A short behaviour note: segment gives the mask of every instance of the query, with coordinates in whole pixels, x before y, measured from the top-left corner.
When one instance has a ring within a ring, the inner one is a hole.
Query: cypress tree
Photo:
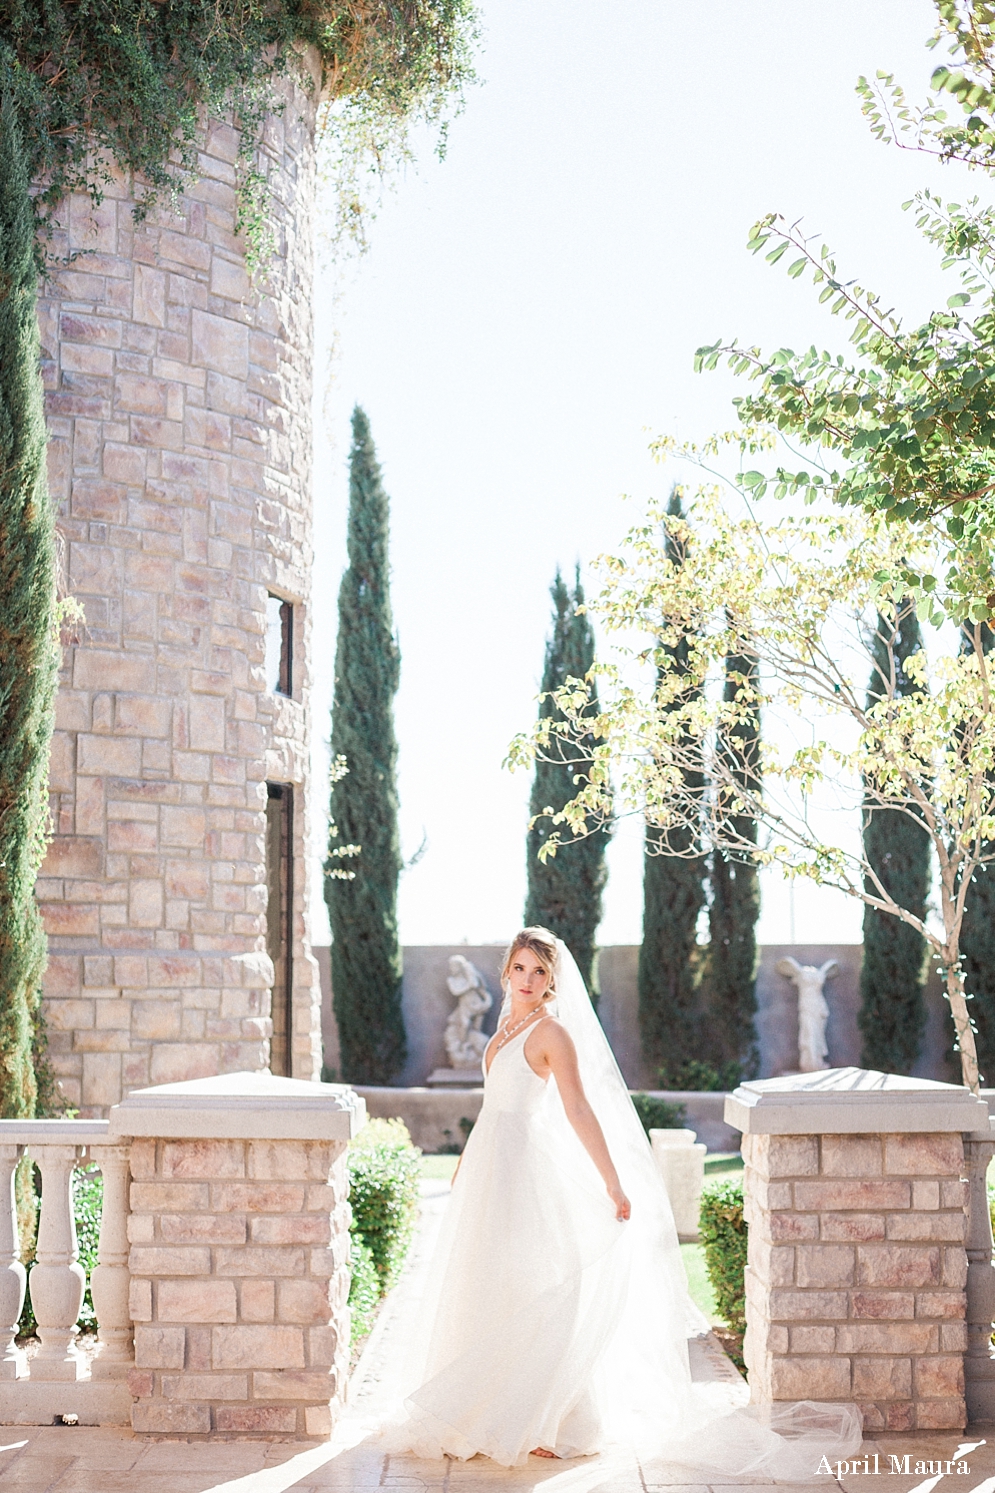
[[[597,827],[586,838],[559,847],[555,856],[542,863],[538,852],[552,830],[550,818],[542,818],[529,829],[527,840],[527,896],[524,915],[526,924],[546,926],[567,944],[592,994],[597,928],[601,918],[602,896],[607,876],[605,856],[609,835],[606,829]],[[546,647],[542,685],[543,696],[563,685],[568,678],[584,679],[594,660],[595,643],[593,629],[583,608],[584,596],[578,566],[572,597],[558,569],[550,592],[553,600],[553,630]],[[584,742],[571,742],[569,761],[537,761],[530,801],[530,816],[538,816],[549,806],[559,812],[577,793],[575,778],[586,773],[591,760],[584,757]],[[559,714],[553,701],[543,697],[539,713],[541,719]],[[592,710],[597,708],[597,693],[593,693]],[[551,742],[555,754],[556,737]]]
[[[926,942],[916,930],[890,914],[865,906],[863,922],[863,953],[858,1024],[862,1034],[862,1065],[875,1069],[910,1074],[918,1056],[925,1025],[923,985]],[[862,831],[865,857],[897,903],[919,917],[925,917],[930,884],[930,847],[928,833],[899,810],[874,806],[865,800]],[[920,687],[906,675],[904,664],[923,644],[913,604],[906,599],[893,620],[878,614],[873,653],[874,663],[867,696],[868,708],[887,693],[885,685],[894,669],[894,691],[902,697],[915,693]]]
[[[664,1085],[684,1086],[680,1071],[699,1058],[699,1042],[697,922],[706,899],[706,858],[696,852],[697,838],[691,829],[664,830],[648,824],[645,833],[643,888],[644,896],[643,935],[638,965],[639,1015],[644,1060],[654,1070],[659,1070]],[[665,649],[678,673],[688,673],[690,646],[686,637]],[[674,488],[667,508],[670,517],[684,519],[679,488]],[[680,564],[681,546],[668,531],[666,551],[673,564]],[[701,793],[704,781],[700,774],[687,772],[685,779],[687,791]]]
[[[347,567],[340,586],[331,741],[333,759],[344,758],[347,772],[331,785],[331,821],[346,842],[360,846],[353,879],[342,879],[338,860],[331,854],[326,864],[325,891],[332,931],[331,965],[334,1006],[339,1032],[343,1078],[354,1083],[388,1084],[405,1062],[406,1046],[401,1004],[402,965],[397,926],[397,885],[401,865],[396,777],[397,752],[392,703],[399,683],[400,655],[394,632],[389,590],[389,508],[367,416],[359,406],[353,411]]]
[[[965,901],[960,941],[966,989],[970,997],[969,1012],[975,1026],[979,1066],[988,1087],[995,1083],[995,864],[982,864],[974,873]],[[995,632],[987,625],[983,625],[981,642],[985,655],[989,656],[995,642]],[[974,651],[973,627],[970,634],[964,633],[961,646],[963,652]],[[993,846],[987,844],[986,853],[992,853]]]
[[[754,1021],[757,1010],[755,988],[757,955],[756,926],[760,910],[759,873],[755,863],[714,848],[710,865],[709,947],[707,959],[707,981],[710,1049],[717,1064],[727,1069],[728,1076],[752,1077],[757,1071],[759,1059]],[[755,792],[759,785],[759,718],[751,703],[758,675],[756,659],[747,653],[730,653],[726,660],[724,699],[746,707],[746,716],[731,723],[720,746],[737,781]],[[751,815],[731,814],[730,827],[738,838],[757,843],[757,822]]]
[[[46,439],[36,306],[37,262],[28,173],[12,95],[6,88],[0,97],[0,1117],[21,1117],[35,1114],[37,1092],[32,1053],[46,959],[46,940],[33,892],[47,837],[47,775],[57,668],[54,521],[47,486],[45,461]]]

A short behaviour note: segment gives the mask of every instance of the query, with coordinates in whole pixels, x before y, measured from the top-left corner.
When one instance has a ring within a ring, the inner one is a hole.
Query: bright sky
[[[872,139],[853,91],[859,73],[893,70],[918,99],[940,57],[924,48],[935,14],[928,0],[714,0],[706,7],[670,0],[498,0],[485,6],[481,73],[440,165],[426,147],[418,169],[399,181],[372,227],[370,252],[348,271],[337,302],[330,276],[318,285],[318,371],[333,370],[318,399],[314,602],[316,809],[322,816],[338,585],[344,561],[350,410],[357,400],[368,410],[392,504],[392,591],[403,661],[397,713],[404,854],[428,847],[400,884],[402,943],[488,942],[508,937],[521,920],[528,778],[501,769],[508,740],[532,721],[549,617],[552,574],[614,548],[649,496],[666,492],[678,473],[651,463],[646,444],[658,430],[696,437],[730,425],[735,381],[725,374],[693,375],[694,348],[721,336],[771,346],[844,345],[844,331],[818,308],[814,291],[744,252],[748,228],[767,209],[797,217],[836,248],[839,267],[915,319],[954,291],[901,205],[921,185],[962,197],[965,178]],[[834,893],[798,886],[793,899],[774,875],[765,879],[761,942],[860,941],[861,908]],[[612,843],[601,943],[637,943],[641,936],[641,830],[630,821]],[[328,938],[315,859],[315,942]]]

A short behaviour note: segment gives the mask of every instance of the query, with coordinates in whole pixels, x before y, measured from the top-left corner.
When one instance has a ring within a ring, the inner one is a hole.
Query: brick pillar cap
[[[349,1141],[366,1122],[366,1103],[348,1086],[272,1076],[268,1070],[226,1074],[134,1090],[110,1110],[110,1137],[131,1136],[182,1138],[333,1140]]]
[[[724,1121],[745,1134],[818,1134],[989,1131],[988,1103],[962,1086],[850,1067],[746,1082],[725,1098]]]

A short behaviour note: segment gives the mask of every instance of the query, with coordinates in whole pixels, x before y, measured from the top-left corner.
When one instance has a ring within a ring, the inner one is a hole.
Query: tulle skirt
[[[528,1092],[508,1108],[486,1103],[468,1142],[432,1259],[415,1354],[406,1370],[408,1388],[402,1425],[391,1437],[394,1445],[425,1457],[486,1455],[504,1466],[520,1465],[537,1446],[566,1458],[595,1454],[616,1443],[635,1448],[642,1457],[735,1474],[763,1469],[789,1478],[810,1475],[823,1455],[852,1456],[860,1442],[860,1417],[854,1406],[793,1406],[780,1408],[773,1420],[748,1407],[731,1406],[728,1386],[691,1383],[687,1337],[708,1327],[690,1300],[672,1216],[656,1177],[622,1176],[633,1205],[632,1222],[617,1222],[601,1178],[568,1123],[552,1082],[541,1093],[517,1075]]]

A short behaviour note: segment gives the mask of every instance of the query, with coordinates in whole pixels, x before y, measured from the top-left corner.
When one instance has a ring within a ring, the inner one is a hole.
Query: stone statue
[[[829,1011],[823,992],[824,982],[839,972],[838,962],[830,959],[820,967],[801,965],[792,956],[779,960],[775,969],[794,983],[798,992],[799,1072],[814,1072],[828,1068],[828,1048],[825,1035]]]
[[[488,1038],[481,1030],[482,1017],[492,1006],[492,998],[479,971],[463,955],[453,955],[449,960],[448,988],[457,999],[457,1004],[448,1020],[444,1037],[445,1048],[453,1070],[479,1070]]]

